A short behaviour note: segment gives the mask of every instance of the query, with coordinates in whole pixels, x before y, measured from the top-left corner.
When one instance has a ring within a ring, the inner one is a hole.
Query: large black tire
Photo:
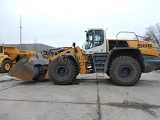
[[[49,66],[48,75],[49,73],[49,78],[56,84],[62,85],[71,84],[75,78],[76,76],[75,64],[74,63],[71,59],[67,58],[66,59],[65,61],[67,62],[60,62],[59,59],[57,59],[51,62]]]
[[[79,72],[77,64],[74,62],[75,74],[75,76],[78,76],[79,74]]]
[[[127,56],[120,56],[113,60],[110,66],[109,71],[109,76],[110,76],[112,81],[118,85],[126,86],[130,86],[135,84],[136,83],[137,83],[141,76],[141,67],[137,60],[134,59],[134,58]]]
[[[6,73],[10,70],[11,66],[11,61],[9,60],[4,60],[2,63],[2,65],[0,69],[1,74],[2,73]]]

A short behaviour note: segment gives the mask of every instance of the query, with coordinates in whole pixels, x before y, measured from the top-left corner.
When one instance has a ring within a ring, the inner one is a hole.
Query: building
[[[4,44],[4,46],[15,46],[21,50],[32,50],[38,52],[44,50],[53,49],[54,47],[43,44],[39,43],[35,43],[31,44]]]

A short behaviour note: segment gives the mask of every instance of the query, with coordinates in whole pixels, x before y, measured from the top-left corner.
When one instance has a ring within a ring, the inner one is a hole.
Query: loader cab
[[[86,32],[85,30],[86,34],[86,40],[84,44],[83,45],[83,50],[85,54],[89,54],[100,53],[106,53],[106,34],[104,30],[102,29],[88,29]]]
[[[0,47],[0,54],[4,54],[4,48],[1,44]]]

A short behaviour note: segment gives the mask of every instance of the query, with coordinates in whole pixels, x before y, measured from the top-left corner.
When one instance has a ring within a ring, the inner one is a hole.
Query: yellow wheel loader
[[[72,47],[68,47],[53,49],[49,51],[42,52],[42,56],[46,56],[47,62],[44,61],[44,58],[38,58],[34,60],[29,58],[22,59],[9,71],[9,75],[25,80],[35,80],[40,81],[46,79],[50,79],[56,84],[62,85],[71,84],[76,78],[77,74],[85,74],[100,73],[107,74],[115,84],[119,85],[128,86],[133,85],[138,82],[141,76],[141,73],[147,73],[160,68],[160,58],[158,50],[154,44],[150,42],[142,40],[134,40],[118,39],[118,37],[115,39],[106,39],[106,32],[102,29],[88,29],[86,32],[86,40],[84,44],[82,50],[80,47],[76,47],[75,42]]]
[[[30,57],[36,55],[36,52],[34,51],[24,50],[20,50],[16,47],[14,46],[6,46],[0,45],[0,73],[5,73],[9,71],[13,64],[14,64],[20,60],[21,59],[27,56]]]

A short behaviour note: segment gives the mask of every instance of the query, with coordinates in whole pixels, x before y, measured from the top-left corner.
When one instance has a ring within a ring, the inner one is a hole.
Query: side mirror
[[[87,31],[86,35],[87,39],[89,35]]]
[[[86,41],[89,42],[88,38],[89,36],[88,32],[87,34],[86,32]]]
[[[75,47],[76,45],[76,43],[72,43],[74,44],[71,46]]]

